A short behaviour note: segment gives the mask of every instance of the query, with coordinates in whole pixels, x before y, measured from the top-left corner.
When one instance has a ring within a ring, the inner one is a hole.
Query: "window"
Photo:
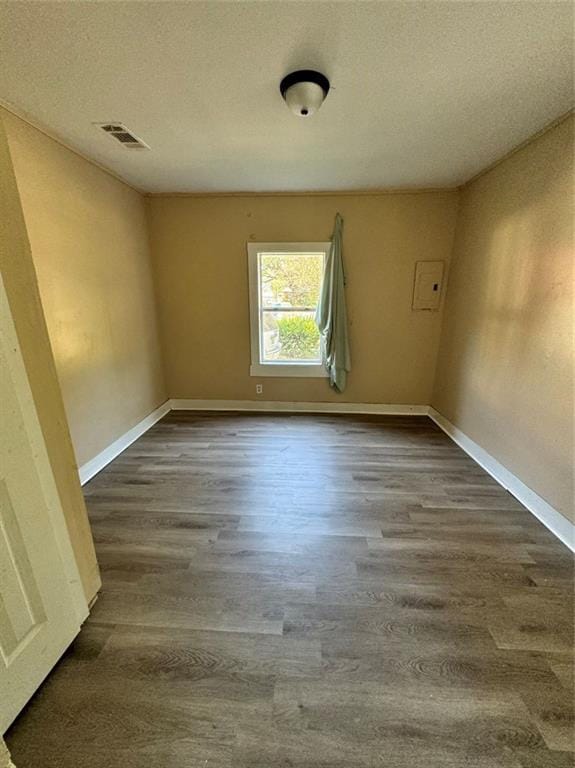
[[[323,363],[323,352],[315,319],[328,243],[248,243],[250,291],[251,347],[251,376],[295,376],[318,377],[327,375]]]

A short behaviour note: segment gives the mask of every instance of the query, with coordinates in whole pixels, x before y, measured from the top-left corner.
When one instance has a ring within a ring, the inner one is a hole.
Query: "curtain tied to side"
[[[336,216],[330,249],[326,259],[323,279],[316,316],[316,321],[322,340],[323,348],[325,352],[325,363],[329,376],[330,386],[339,392],[343,392],[346,385],[347,374],[351,369],[351,360],[350,356],[345,295],[345,278],[342,253],[342,236],[343,220],[339,212]]]

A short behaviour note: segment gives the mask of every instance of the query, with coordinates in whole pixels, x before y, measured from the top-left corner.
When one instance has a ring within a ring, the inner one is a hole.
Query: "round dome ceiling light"
[[[311,70],[300,70],[291,73],[284,77],[280,84],[280,89],[282,96],[293,113],[301,117],[308,117],[315,113],[321,106],[330,89],[329,80],[321,73]]]

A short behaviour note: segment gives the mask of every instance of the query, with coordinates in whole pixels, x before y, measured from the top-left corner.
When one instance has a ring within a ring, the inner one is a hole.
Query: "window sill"
[[[252,364],[250,367],[250,376],[255,377],[293,377],[322,378],[329,377],[324,365],[289,364],[279,363],[269,363],[263,364]]]

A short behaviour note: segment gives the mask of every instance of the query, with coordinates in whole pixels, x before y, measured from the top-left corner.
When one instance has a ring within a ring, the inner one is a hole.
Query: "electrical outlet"
[[[256,384],[256,394],[263,394],[263,385],[261,384]]]

